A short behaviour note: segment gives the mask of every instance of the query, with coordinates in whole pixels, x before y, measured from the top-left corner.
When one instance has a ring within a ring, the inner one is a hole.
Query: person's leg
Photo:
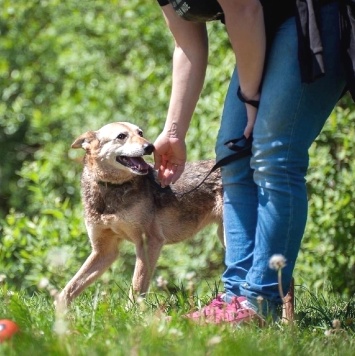
[[[283,254],[287,260],[287,265],[283,272],[283,286],[285,294],[289,286],[303,233],[307,215],[307,201],[305,180],[308,164],[308,148],[320,131],[338,99],[345,85],[345,75],[341,66],[336,4],[332,4],[322,9],[324,52],[327,75],[313,84],[301,84],[297,51],[297,37],[294,17],[285,22],[278,32],[270,52],[266,74],[262,90],[262,96],[254,133],[252,168],[250,166],[250,158],[244,158],[222,167],[222,175],[224,191],[224,220],[227,249],[225,258],[226,268],[223,279],[228,301],[233,296],[245,295],[255,303],[255,297],[260,296],[273,302],[280,302],[276,272],[269,269],[268,262],[273,254]],[[246,121],[245,107],[237,98],[238,78],[234,72],[226,100],[216,147],[217,161],[233,152],[224,146],[224,142],[242,135]]]
[[[255,233],[257,218],[257,187],[253,180],[253,171],[250,167],[250,156],[239,159],[221,168],[224,196],[224,203],[223,212],[226,247],[225,259],[226,269],[222,277],[226,293],[225,300],[230,301],[232,297],[241,295],[239,287],[245,280],[246,275],[252,264],[252,256],[254,248]],[[235,153],[225,146],[225,143],[231,140],[242,136],[247,122],[246,111],[245,104],[240,101],[237,96],[237,90],[239,86],[239,81],[235,69],[230,83],[224,106],[220,128],[217,139],[216,148],[216,158],[218,162],[222,159]]]
[[[245,282],[239,286],[241,294],[247,297],[253,304],[257,305],[256,297],[261,296],[272,304],[281,302],[278,289],[277,272],[269,268],[269,258],[275,254],[281,254],[287,259],[287,266],[282,270],[283,292],[287,294],[307,219],[307,196],[305,180],[308,166],[308,149],[319,133],[338,100],[345,86],[345,74],[340,56],[337,3],[332,3],[322,8],[321,15],[322,26],[321,31],[323,43],[326,75],[311,84],[301,83],[297,55],[297,36],[294,18],[287,20],[278,31],[269,54],[265,77],[263,83],[261,101],[254,130],[253,151],[251,166],[254,170],[254,178],[258,191],[257,221],[255,235],[255,243],[252,259],[252,265],[245,277]],[[231,232],[227,231],[228,244],[239,243],[240,235],[231,236]],[[254,209],[250,214],[255,214]],[[236,179],[236,185],[240,184]]]

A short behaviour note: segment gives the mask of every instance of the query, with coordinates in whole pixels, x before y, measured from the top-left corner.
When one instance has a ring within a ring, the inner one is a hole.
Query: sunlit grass
[[[333,295],[317,295],[300,287],[296,288],[297,300],[296,307],[297,321],[294,327],[277,323],[260,330],[255,324],[241,327],[208,325],[198,326],[183,318],[184,313],[207,302],[215,292],[212,288],[210,295],[200,296],[193,294],[182,285],[174,287],[174,294],[165,289],[152,291],[146,299],[138,298],[132,308],[127,308],[128,299],[125,288],[116,284],[105,284],[97,283],[75,301],[68,312],[62,315],[62,324],[58,326],[58,318],[53,307],[53,301],[47,290],[29,297],[25,291],[15,292],[8,290],[6,285],[2,285],[1,292],[0,317],[14,320],[22,330],[9,341],[0,344],[0,355],[185,355],[353,355],[355,348],[355,299],[344,301]],[[336,319],[340,324],[333,325]]]

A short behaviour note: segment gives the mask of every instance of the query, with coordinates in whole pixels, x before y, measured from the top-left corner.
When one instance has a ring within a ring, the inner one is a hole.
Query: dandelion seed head
[[[141,304],[144,303],[145,298],[141,296],[138,296],[136,299],[137,304]]]
[[[147,306],[145,302],[145,298],[141,296],[139,296],[136,298],[136,302],[138,306],[140,311],[144,312],[147,308]]]
[[[56,320],[53,326],[53,331],[58,335],[64,335],[68,330],[68,324],[64,319],[60,318]]]
[[[222,340],[221,336],[217,335],[215,336],[214,336],[210,339],[208,340],[207,345],[209,346],[213,346],[219,344]]]
[[[166,288],[167,284],[168,284],[167,280],[165,280],[162,276],[158,276],[156,280],[158,288]]]
[[[179,330],[175,328],[173,328],[169,330],[169,334],[173,336],[179,337],[183,336],[183,333]]]
[[[325,331],[324,334],[324,335],[328,337],[332,335],[332,330],[329,330],[329,329]]]
[[[193,270],[192,272],[190,272],[186,273],[186,278],[189,282],[190,281],[195,278],[196,274]]]
[[[280,254],[276,254],[272,255],[269,261],[269,268],[277,271],[285,267],[286,265],[286,260],[284,256]]]
[[[47,278],[43,277],[38,283],[37,286],[39,289],[46,289],[49,285],[49,280]]]
[[[193,281],[189,281],[187,285],[187,289],[190,291],[193,291],[195,288],[195,283]]]
[[[47,257],[47,261],[49,265],[50,266],[54,268],[60,268],[65,266],[70,258],[71,258],[72,254],[70,247],[66,246],[62,246],[64,247],[57,247],[53,248],[48,252]]]
[[[341,321],[339,319],[335,319],[332,321],[332,325],[334,329],[340,329],[341,325]]]
[[[54,288],[51,288],[49,291],[50,295],[52,298],[56,298],[58,294],[58,290]]]

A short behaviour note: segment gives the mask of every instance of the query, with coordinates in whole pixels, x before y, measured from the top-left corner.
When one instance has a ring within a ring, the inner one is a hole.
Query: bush
[[[70,145],[79,134],[113,121],[130,121],[141,126],[147,138],[154,140],[163,126],[170,95],[172,40],[157,4],[135,0],[89,1],[67,0],[4,1],[0,17],[0,91],[2,95],[0,106],[0,154],[2,158],[0,169],[0,243],[1,273],[7,274],[9,285],[33,289],[42,277],[49,278],[54,285],[61,287],[77,269],[89,251],[80,198],[79,176],[82,168],[80,163],[83,153],[78,150],[70,150]],[[354,221],[353,190],[354,163],[352,156],[354,151],[353,105],[345,98],[332,115],[323,132],[311,149],[311,164],[308,177],[310,207],[308,224],[296,272],[296,278],[302,282],[321,287],[326,279],[332,281],[334,291],[347,295],[355,293],[354,274]],[[214,157],[214,145],[225,95],[235,60],[222,23],[209,23],[208,28],[210,39],[210,64],[207,71],[207,80],[187,137],[189,160]],[[198,272],[198,280],[219,278],[223,265],[223,251],[215,235],[215,229],[203,231],[192,242],[164,248],[158,272],[170,279],[180,279],[190,271]],[[134,263],[134,253],[132,245],[125,244],[119,261],[113,269],[129,279]],[[57,254],[69,259],[58,269],[48,264],[48,257]],[[108,277],[116,278],[114,272]]]
[[[355,293],[355,254],[355,215],[354,186],[355,164],[353,157],[355,149],[355,143],[353,139],[355,132],[354,121],[355,115],[352,109],[354,105],[349,102],[349,98],[345,97],[331,115],[324,129],[312,147],[310,153],[310,167],[308,176],[309,198],[310,203],[309,210],[309,219],[297,268],[299,272],[301,279],[314,286],[320,288],[330,281],[334,290],[338,293],[349,296]]]

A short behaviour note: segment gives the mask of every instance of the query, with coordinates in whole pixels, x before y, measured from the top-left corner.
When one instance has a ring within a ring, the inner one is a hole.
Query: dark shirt
[[[157,0],[161,7],[170,3],[179,16],[189,21],[200,22],[206,22],[214,20],[221,20],[224,24],[224,16],[223,11],[217,0]],[[271,33],[285,20],[289,17],[295,15],[295,4],[296,0],[260,0],[263,7],[265,22],[267,33]]]
[[[281,23],[291,16],[295,16],[297,25],[298,35],[298,47],[301,76],[302,82],[309,83],[324,75],[325,71],[323,63],[323,53],[318,49],[322,48],[321,40],[319,32],[318,13],[321,5],[334,1],[339,1],[340,5],[340,25],[342,45],[342,53],[346,65],[347,75],[347,88],[350,92],[355,103],[355,0],[260,0],[263,7],[267,41],[269,44],[272,39],[273,34]],[[204,22],[215,20],[221,20],[224,24],[224,14],[217,0],[157,0],[161,7],[170,3],[179,16],[189,21]]]
[[[186,0],[157,0],[161,7],[170,3],[173,7],[177,14],[186,20],[198,22],[205,22],[215,20],[223,20],[223,12],[219,4],[216,0]]]

